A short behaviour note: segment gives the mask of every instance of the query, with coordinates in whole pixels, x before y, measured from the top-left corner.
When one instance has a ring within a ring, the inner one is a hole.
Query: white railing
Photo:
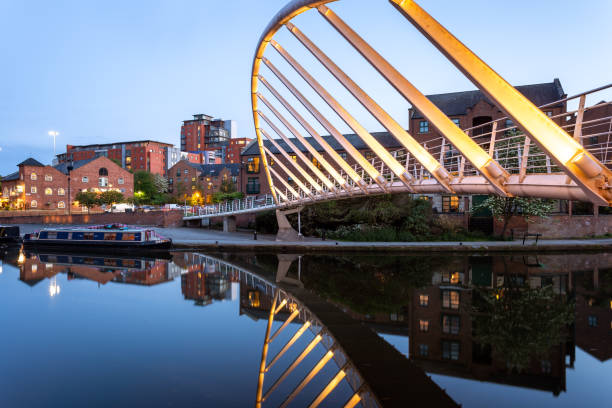
[[[276,208],[272,194],[265,194],[267,195],[255,196],[251,196],[240,199],[232,200],[210,205],[186,207],[184,213],[184,218],[199,218],[216,216],[220,216],[228,214],[243,212],[253,212],[259,210]]]

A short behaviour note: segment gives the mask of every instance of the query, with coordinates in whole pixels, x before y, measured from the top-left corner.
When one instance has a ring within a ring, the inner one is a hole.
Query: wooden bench
[[[543,236],[542,235],[541,233],[531,233],[525,232],[523,236],[523,240],[522,244],[524,245],[525,244],[525,240],[529,237],[535,237],[536,241],[536,245],[538,243],[539,237]]]

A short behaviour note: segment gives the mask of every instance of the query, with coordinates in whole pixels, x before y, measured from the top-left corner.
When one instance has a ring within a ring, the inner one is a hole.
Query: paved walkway
[[[529,240],[522,246],[522,240],[510,241],[452,242],[346,242],[331,240],[322,241],[318,238],[305,238],[300,241],[287,242],[283,241],[275,241],[275,235],[258,234],[255,241],[253,232],[241,232],[229,233],[201,228],[157,228],[153,228],[162,235],[173,239],[174,248],[188,250],[232,250],[291,252],[353,251],[378,252],[384,251],[395,252],[508,252],[591,251],[612,251],[612,238],[604,239],[546,240],[540,240],[536,245],[535,240]],[[44,226],[29,224],[20,226],[22,234],[36,231]]]

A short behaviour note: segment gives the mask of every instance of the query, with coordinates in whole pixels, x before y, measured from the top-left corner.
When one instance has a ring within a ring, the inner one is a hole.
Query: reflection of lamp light
[[[21,265],[25,262],[25,256],[23,252],[21,251],[20,251],[17,262],[20,266]]]
[[[0,274],[2,274],[3,270],[3,264],[1,260],[0,261]],[[611,303],[611,308],[612,306],[612,301]]]
[[[51,280],[49,286],[49,293],[52,298],[60,293],[60,287],[57,283],[56,277],[54,276]]]

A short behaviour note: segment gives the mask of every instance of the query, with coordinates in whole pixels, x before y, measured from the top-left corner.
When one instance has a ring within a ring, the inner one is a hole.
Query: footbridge
[[[390,6],[382,2],[374,7],[393,7],[474,84],[506,116],[471,128],[461,128],[392,65],[331,8],[336,1],[292,0],[269,23],[258,42],[252,67],[251,90],[253,116],[262,167],[271,192],[269,196],[204,207],[186,214],[186,219],[198,219],[275,209],[292,208],[315,202],[375,194],[402,193],[493,194],[504,197],[518,196],[585,201],[604,207],[612,204],[612,182],[610,142],[612,131],[612,106],[602,98],[608,95],[612,84],[571,96],[543,106],[537,106],[511,85],[413,0],[389,0]],[[312,13],[328,24],[402,97],[437,131],[440,137],[420,143],[411,130],[406,130],[348,75],[331,56],[322,51],[295,23],[294,18],[304,13]],[[312,73],[282,46],[277,34],[283,28],[334,77],[363,108],[403,147],[391,152],[376,139]],[[354,147],[332,122],[339,120],[354,132],[373,154],[370,158]],[[307,94],[314,94],[317,102],[333,112],[335,117],[326,116]],[[563,113],[547,116],[545,107],[564,106]],[[279,55],[285,70],[268,58],[270,52]],[[300,142],[311,158],[295,145]],[[324,137],[314,127],[326,130]],[[331,143],[342,148],[341,155]]]

